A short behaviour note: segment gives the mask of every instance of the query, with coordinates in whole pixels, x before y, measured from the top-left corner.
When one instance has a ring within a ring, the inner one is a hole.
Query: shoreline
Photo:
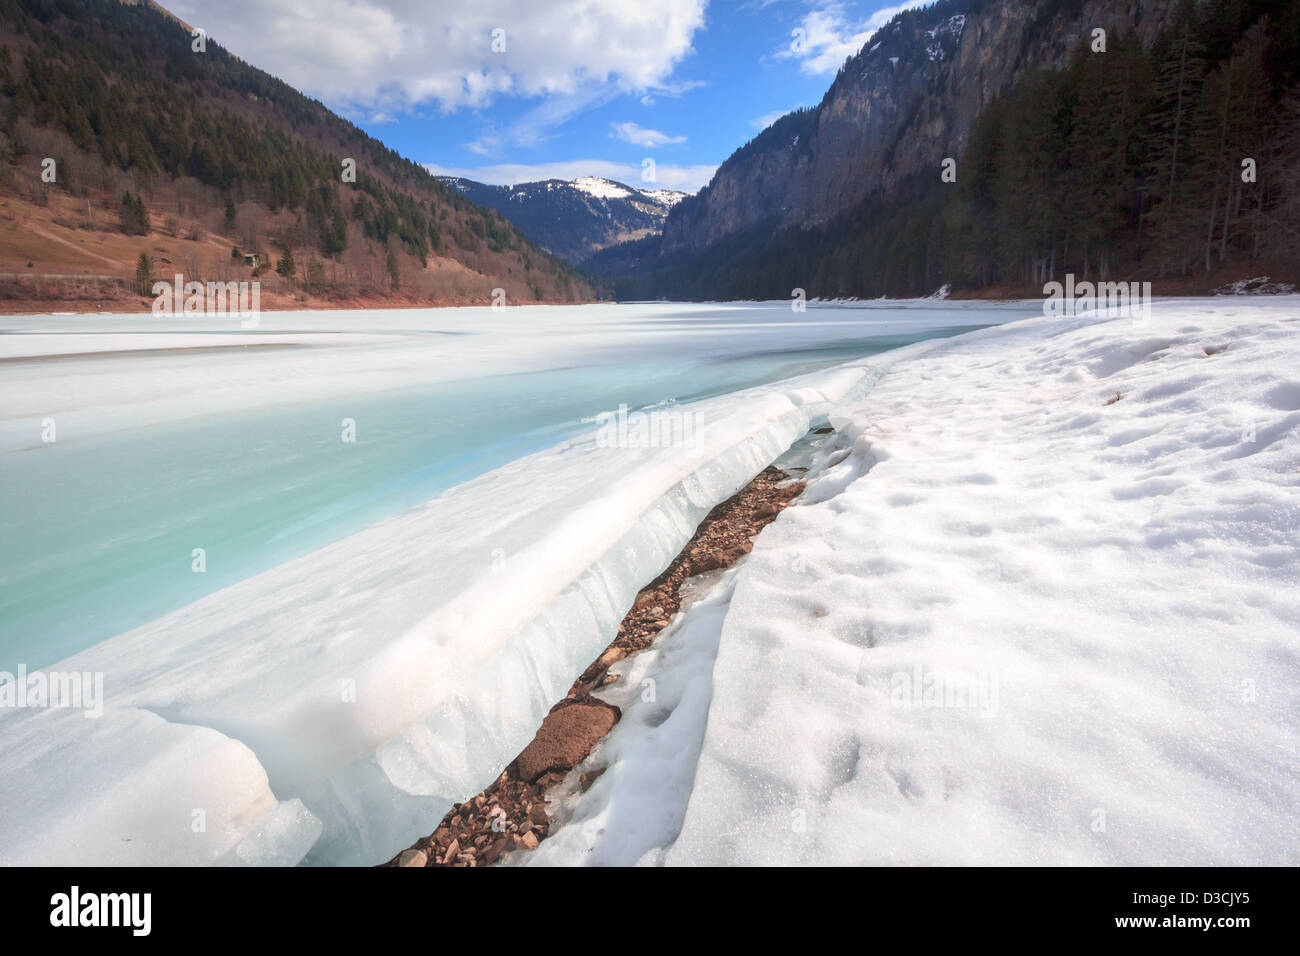
[[[412,300],[395,301],[390,298],[334,300],[299,299],[272,296],[270,302],[258,313],[380,311],[414,311],[461,308],[492,308],[491,298],[424,302]],[[0,317],[60,317],[154,315],[151,303],[133,298],[130,302],[99,302],[95,300],[78,300],[20,299],[15,306],[0,300]],[[808,306],[814,308],[857,308],[877,305],[881,307],[921,304],[1006,305],[1042,301],[1044,296],[1020,289],[1016,293],[983,295],[968,291],[951,294],[946,297],[807,299]],[[675,299],[643,300],[592,300],[569,301],[550,300],[508,303],[504,309],[539,306],[550,307],[655,304],[727,305],[790,304],[788,299],[747,300]],[[1210,290],[1191,292],[1173,290],[1153,293],[1153,300],[1184,299],[1224,300],[1263,299],[1295,294],[1299,290],[1284,291],[1230,293]],[[157,317],[202,319],[220,317],[211,313],[180,315],[168,313]]]
[[[769,464],[737,493],[715,506],[701,522],[688,542],[663,572],[641,589],[618,629],[617,636],[574,682],[565,696],[552,707],[532,740],[486,789],[452,806],[432,832],[378,867],[473,867],[497,864],[512,853],[535,849],[550,834],[547,793],[561,784],[621,719],[621,710],[593,694],[621,678],[611,667],[649,648],[674,621],[682,609],[681,585],[690,578],[731,567],[749,553],[758,534],[800,495],[805,484],[784,470]],[[584,792],[605,769],[601,768],[583,774],[579,784]],[[831,428],[820,428],[809,434],[830,434]]]

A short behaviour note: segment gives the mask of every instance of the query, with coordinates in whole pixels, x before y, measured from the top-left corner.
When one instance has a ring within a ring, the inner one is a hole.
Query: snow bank
[[[0,775],[0,863],[7,865],[73,865],[78,866],[255,864],[286,865],[298,862],[321,832],[321,823],[297,800],[277,801],[268,785],[266,774],[249,748],[210,729],[171,723],[138,707],[113,707],[95,719],[73,710],[30,710],[0,711],[4,771]]]
[[[127,863],[278,862],[376,863],[428,831],[453,801],[481,789],[526,745],[548,708],[610,640],[640,587],[670,563],[712,505],[734,493],[834,406],[869,387],[872,379],[862,366],[834,370],[680,407],[700,424],[688,442],[654,448],[587,435],[469,481],[414,510],[224,590],[63,661],[59,669],[105,674],[105,716],[0,709],[0,862],[84,863],[91,859]],[[189,826],[192,808],[208,810],[208,837],[196,841]]]
[[[1034,319],[879,356],[880,384],[832,413],[839,447],[817,448],[806,493],[761,534],[751,555],[673,622],[654,649],[619,665],[625,680],[608,688],[624,719],[576,773],[609,765],[587,793],[559,793],[556,828],[529,862],[547,864],[1293,864],[1300,862],[1300,762],[1294,742],[1300,710],[1300,438],[1300,298],[1267,303],[1158,302],[1152,320]]]
[[[682,831],[663,856],[676,864],[1293,864],[1300,862],[1300,760],[1294,743],[1300,702],[1300,436],[1300,298],[1266,303],[1157,303],[1152,320],[1037,319],[902,351],[869,397],[831,415],[850,447],[809,489],[810,506],[788,509],[764,533],[738,578],[721,628],[707,728]]]

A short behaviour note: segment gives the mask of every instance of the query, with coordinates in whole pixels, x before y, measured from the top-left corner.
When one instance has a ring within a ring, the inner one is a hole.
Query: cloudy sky
[[[389,145],[431,169],[500,184],[595,174],[642,185],[645,160],[652,159],[657,186],[693,191],[704,185],[720,162],[784,111],[817,104],[842,62],[897,10],[921,2],[883,3],[879,0],[381,0],[165,0],[162,4],[236,54],[321,100]]]

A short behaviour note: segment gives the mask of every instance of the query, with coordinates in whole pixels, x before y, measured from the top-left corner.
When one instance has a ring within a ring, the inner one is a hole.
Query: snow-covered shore
[[[1157,302],[1150,319],[1040,318],[908,347],[805,377],[697,402],[701,430],[687,447],[574,439],[468,482],[415,509],[226,589],[64,661],[58,669],[106,675],[102,718],[67,710],[0,710],[0,863],[376,863],[435,823],[451,802],[480,790],[528,740],[548,708],[610,638],[634,594],[680,550],[701,518],[827,415],[839,434],[812,457],[805,496],[763,532],[751,557],[723,574],[603,695],[624,709],[624,718],[580,771],[610,766],[586,794],[567,797],[534,863],[1297,863],[1297,722],[1300,705],[1300,446],[1300,296],[1257,301]]]
[[[1300,598],[1300,296],[1263,301],[1160,301],[1149,319],[1039,318],[897,351],[874,362],[885,374],[870,394],[833,412],[843,450],[813,470],[805,497],[764,531],[751,555],[665,631],[654,649],[624,664],[624,686],[604,695],[624,708],[624,719],[576,773],[609,765],[589,791],[558,802],[558,824],[530,862],[713,864],[1294,864],[1300,861]]]

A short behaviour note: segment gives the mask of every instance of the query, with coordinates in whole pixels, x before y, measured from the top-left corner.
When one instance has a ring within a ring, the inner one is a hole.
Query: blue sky
[[[706,183],[718,164],[778,115],[819,101],[841,63],[898,9],[922,4],[862,0],[316,0],[164,0],[164,5],[241,57],[313,95],[395,149],[434,170],[499,183],[596,174],[644,186],[645,159],[653,160],[656,186],[694,191]]]

